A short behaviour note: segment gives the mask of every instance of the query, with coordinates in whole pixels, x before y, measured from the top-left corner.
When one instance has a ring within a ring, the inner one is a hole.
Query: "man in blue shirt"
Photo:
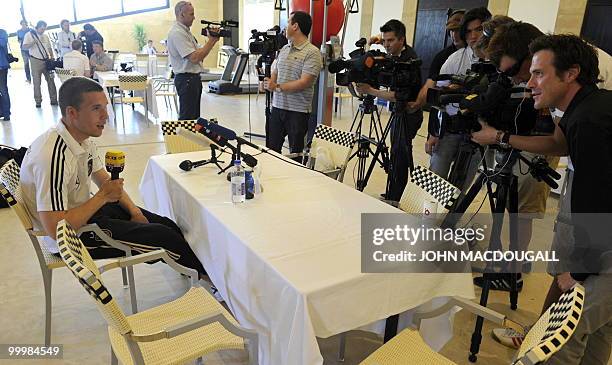
[[[21,23],[21,28],[17,32],[18,41],[19,41],[21,49],[21,53],[24,64],[24,68],[27,82],[30,83],[31,81],[31,77],[29,61],[30,59],[29,50],[22,48],[23,41],[25,36],[30,30],[26,20],[21,20],[20,25]]]
[[[0,117],[2,117],[4,121],[10,120],[10,101],[7,84],[7,80],[8,70],[10,67],[8,56],[8,35],[5,30],[0,28]]]

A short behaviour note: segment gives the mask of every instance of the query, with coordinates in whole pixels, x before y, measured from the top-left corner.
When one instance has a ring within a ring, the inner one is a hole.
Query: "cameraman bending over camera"
[[[437,134],[431,134],[425,145],[426,153],[431,154],[430,169],[441,177],[448,179],[451,166],[456,159],[462,146],[469,143],[469,135],[462,131],[453,130],[453,123],[451,119],[456,117],[457,109],[450,104],[445,113],[440,113],[441,127]],[[478,59],[474,54],[472,47],[482,38],[482,23],[491,18],[491,13],[484,7],[470,9],[464,16],[461,24],[460,33],[462,39],[467,43],[467,47],[458,50],[449,57],[440,70],[440,74],[464,75]],[[462,172],[466,174],[463,181],[452,182],[462,191],[466,190],[476,174],[479,162],[482,156],[478,153],[474,153],[468,167]]]
[[[208,55],[219,39],[208,34],[209,41],[202,47],[198,44],[196,39],[190,32],[190,28],[195,18],[194,9],[191,3],[187,1],[179,1],[175,7],[175,11],[176,21],[169,32],[167,40],[167,48],[169,57],[175,76],[174,82],[179,99],[179,120],[193,120],[200,117],[200,109],[202,89],[202,83],[199,72],[203,72],[202,62]]]
[[[494,29],[485,54],[502,73],[496,82],[492,82],[484,93],[476,97],[468,97],[459,103],[461,109],[467,109],[473,112],[491,114],[487,121],[515,134],[530,134],[537,130],[552,132],[554,127],[546,109],[546,115],[539,115],[529,103],[530,99],[513,99],[521,104],[507,104],[511,99],[512,87],[524,87],[530,77],[531,56],[529,52],[529,43],[544,34],[532,24],[520,22],[510,22]],[[535,180],[520,159],[512,168],[512,173],[518,178],[518,251],[526,251],[531,240],[533,218],[542,219],[546,211],[546,202],[550,189],[547,184]],[[510,290],[510,274],[501,275],[490,282],[492,290]],[[497,164],[503,167],[509,160],[508,149],[497,155]],[[547,158],[548,163],[554,170],[559,162],[558,157]],[[483,287],[483,277],[478,277],[474,279],[476,285]],[[529,161],[537,155],[526,153],[522,153]],[[519,273],[518,290],[524,285]],[[521,268],[509,268],[514,272],[521,272]],[[511,116],[515,120],[508,120]]]
[[[488,126],[473,134],[473,140],[481,144],[508,143],[511,147],[540,154],[569,155],[575,168],[571,190],[570,212],[574,233],[575,245],[570,262],[572,268],[582,263],[582,268],[558,274],[555,281],[560,291],[567,291],[578,281],[582,281],[586,291],[584,309],[576,331],[561,350],[551,357],[546,364],[606,364],[610,355],[612,336],[612,254],[609,230],[612,207],[612,129],[612,92],[596,88],[599,73],[597,55],[594,48],[575,35],[545,35],[530,43],[530,51],[533,56],[530,69],[531,77],[527,85],[531,89],[536,108],[557,108],[564,113],[552,136],[526,136],[512,135]]]
[[[389,91],[376,89],[369,84],[361,83],[356,84],[356,89],[359,93],[372,95],[395,103],[393,113],[395,117],[401,112],[407,123],[399,123],[396,118],[392,118],[389,123],[395,123],[391,127],[391,143],[389,175],[395,177],[388,180],[388,195],[384,199],[396,201],[400,200],[408,180],[408,174],[414,167],[412,151],[412,142],[422,123],[423,118],[422,111],[419,109],[411,113],[407,107],[407,102],[414,101],[418,94],[421,82],[419,77],[419,81],[409,85],[394,85]],[[398,20],[392,19],[383,25],[380,29],[385,48],[388,54],[397,58],[401,62],[406,62],[418,58],[417,53],[406,43],[406,29],[404,24]]]
[[[286,30],[286,37],[290,42],[280,50],[277,60],[272,64],[271,77],[264,79],[264,87],[273,93],[272,110],[269,125],[266,125],[266,147],[280,153],[286,136],[288,136],[290,153],[301,153],[304,149],[313,99],[315,82],[322,68],[322,58],[318,49],[309,42],[308,38],[312,25],[312,20],[309,14],[301,11],[291,13]]]

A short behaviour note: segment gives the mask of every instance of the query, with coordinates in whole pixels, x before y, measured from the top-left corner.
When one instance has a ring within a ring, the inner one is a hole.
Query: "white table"
[[[323,364],[316,337],[324,338],[376,322],[417,307],[435,298],[451,296],[474,297],[471,274],[362,274],[360,268],[360,213],[391,213],[399,211],[392,207],[316,172],[289,165],[266,154],[257,156],[262,170],[262,184],[265,190],[262,195],[241,205],[234,205],[230,202],[229,185],[224,175],[217,175],[216,167],[206,166],[185,173],[177,167],[185,158],[193,161],[208,158],[210,151],[195,152],[151,157],[141,181],[140,191],[147,209],[174,219],[183,230],[188,241],[239,322],[247,327],[256,329],[260,337],[260,364]],[[452,334],[429,330],[429,337],[446,342]],[[222,156],[227,163],[230,158],[226,155]]]

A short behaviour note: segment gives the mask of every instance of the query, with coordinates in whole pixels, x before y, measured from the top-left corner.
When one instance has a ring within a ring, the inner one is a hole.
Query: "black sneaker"
[[[510,291],[511,287],[510,274],[500,274],[490,279],[490,283],[489,288],[492,290],[506,291]],[[484,286],[484,279],[481,275],[481,277],[476,277],[473,279],[474,285],[475,285],[481,288]],[[522,275],[518,273],[517,282],[517,289],[519,293],[522,289],[523,283]]]
[[[36,108],[41,108],[41,104],[40,103],[36,103]]]

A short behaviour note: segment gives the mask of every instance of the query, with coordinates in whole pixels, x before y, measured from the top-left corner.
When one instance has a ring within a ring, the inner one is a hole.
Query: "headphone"
[[[478,8],[470,9],[464,16],[459,31],[460,37],[463,41],[467,43],[466,35],[467,33],[467,28],[468,24],[474,20],[481,20],[481,23],[491,19],[492,15],[485,7],[480,7]]]

